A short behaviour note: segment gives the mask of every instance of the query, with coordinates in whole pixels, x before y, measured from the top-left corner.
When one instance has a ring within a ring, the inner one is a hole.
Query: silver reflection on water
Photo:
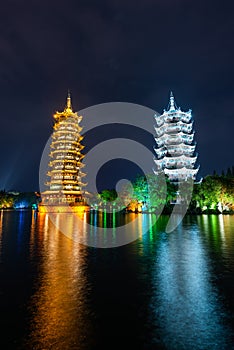
[[[160,239],[155,266],[153,270],[153,281],[154,295],[152,299],[151,310],[154,314],[154,319],[158,327],[159,324],[163,344],[169,349],[222,349],[226,348],[224,343],[227,338],[227,333],[222,324],[222,304],[218,297],[218,293],[212,282],[211,278],[212,266],[205,247],[200,235],[198,225],[188,226],[184,224],[175,231],[169,235],[164,235],[163,239]],[[209,225],[205,216],[205,225]],[[213,229],[210,225],[209,230]]]

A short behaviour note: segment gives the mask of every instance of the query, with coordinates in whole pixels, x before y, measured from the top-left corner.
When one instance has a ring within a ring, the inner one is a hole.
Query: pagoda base
[[[39,204],[38,209],[39,213],[75,213],[79,212],[80,213],[89,212],[90,210],[90,206],[86,205],[78,205],[80,204],[74,205],[64,205],[60,204],[56,205],[52,205],[46,204],[48,205],[43,204]]]

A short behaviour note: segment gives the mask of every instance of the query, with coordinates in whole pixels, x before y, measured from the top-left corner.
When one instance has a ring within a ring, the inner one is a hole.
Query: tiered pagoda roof
[[[157,144],[155,151],[157,156],[155,162],[157,167],[156,171],[163,171],[168,175],[170,180],[178,182],[190,178],[195,179],[198,169],[194,169],[197,158],[197,154],[194,155],[196,145],[194,141],[193,123],[191,109],[187,112],[181,111],[181,109],[176,106],[173,94],[171,92],[170,96],[170,100],[168,109],[163,111],[163,114],[159,115],[155,115],[156,124],[155,127],[156,135],[155,139]]]
[[[86,184],[81,180],[85,175],[82,170],[84,166],[82,161],[84,157],[82,151],[84,147],[81,143],[83,136],[79,135],[83,128],[79,125],[83,117],[73,111],[71,101],[70,93],[68,93],[66,105],[64,111],[55,113],[53,117],[54,121],[52,140],[50,147],[50,155],[51,159],[49,163],[48,180],[46,183],[48,189],[42,194],[44,203],[53,204],[64,202],[78,202],[82,200],[82,189]]]

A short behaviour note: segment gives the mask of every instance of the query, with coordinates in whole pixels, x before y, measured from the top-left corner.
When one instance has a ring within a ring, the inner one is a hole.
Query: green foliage
[[[190,212],[196,213],[207,212],[234,211],[234,177],[230,175],[230,171],[228,171],[229,176],[219,176],[216,174],[213,176],[208,176],[200,183],[193,183],[193,181],[187,181],[180,184],[180,191],[179,196],[183,203],[188,203]],[[171,206],[171,202],[176,198],[176,193],[177,187],[172,183],[169,180],[164,174],[154,175],[151,174],[144,177],[139,175],[133,183],[133,193],[131,199],[131,207],[137,207],[137,204],[141,203],[146,205],[146,207],[152,210],[158,210],[163,207],[168,208]]]
[[[8,208],[12,208],[13,206],[14,201],[14,197],[11,195],[4,191],[0,191],[0,207],[1,209]]]
[[[201,209],[201,211],[210,210],[217,211],[230,210],[234,210],[234,178],[225,176],[220,176],[214,175],[216,176],[208,176],[203,179],[202,183],[198,184],[194,186],[192,199],[190,207],[194,207],[195,205]]]
[[[175,198],[176,194],[176,189],[174,185],[170,183],[169,179],[165,175],[163,172],[158,174],[151,174],[144,176],[138,176],[133,183],[133,190],[134,190],[133,194],[132,199],[144,205],[149,209],[158,211],[164,207],[164,206],[169,204],[171,200]]]
[[[228,209],[234,210],[234,178],[224,178],[222,179],[221,180],[221,191],[219,199],[223,207],[230,208]]]
[[[107,189],[105,190],[103,190],[99,195],[102,200],[102,201],[107,202],[111,202],[115,201],[117,197],[117,193],[115,189],[110,189],[112,190]]]
[[[148,187],[147,180],[145,176],[137,176],[133,184],[133,195],[132,199],[134,199],[138,201],[139,202],[146,202],[148,198]]]

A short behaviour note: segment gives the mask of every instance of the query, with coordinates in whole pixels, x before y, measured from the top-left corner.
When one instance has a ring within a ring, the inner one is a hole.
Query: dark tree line
[[[37,206],[40,199],[40,197],[39,193],[35,192],[23,192],[19,193],[15,192],[7,192],[3,190],[1,191],[0,192],[0,209],[15,208],[15,209],[36,207]]]
[[[213,171],[213,176],[220,176],[230,178],[234,178],[234,166],[230,166],[232,167],[228,167],[225,171],[223,170],[222,169],[221,174],[218,174],[216,170]]]

